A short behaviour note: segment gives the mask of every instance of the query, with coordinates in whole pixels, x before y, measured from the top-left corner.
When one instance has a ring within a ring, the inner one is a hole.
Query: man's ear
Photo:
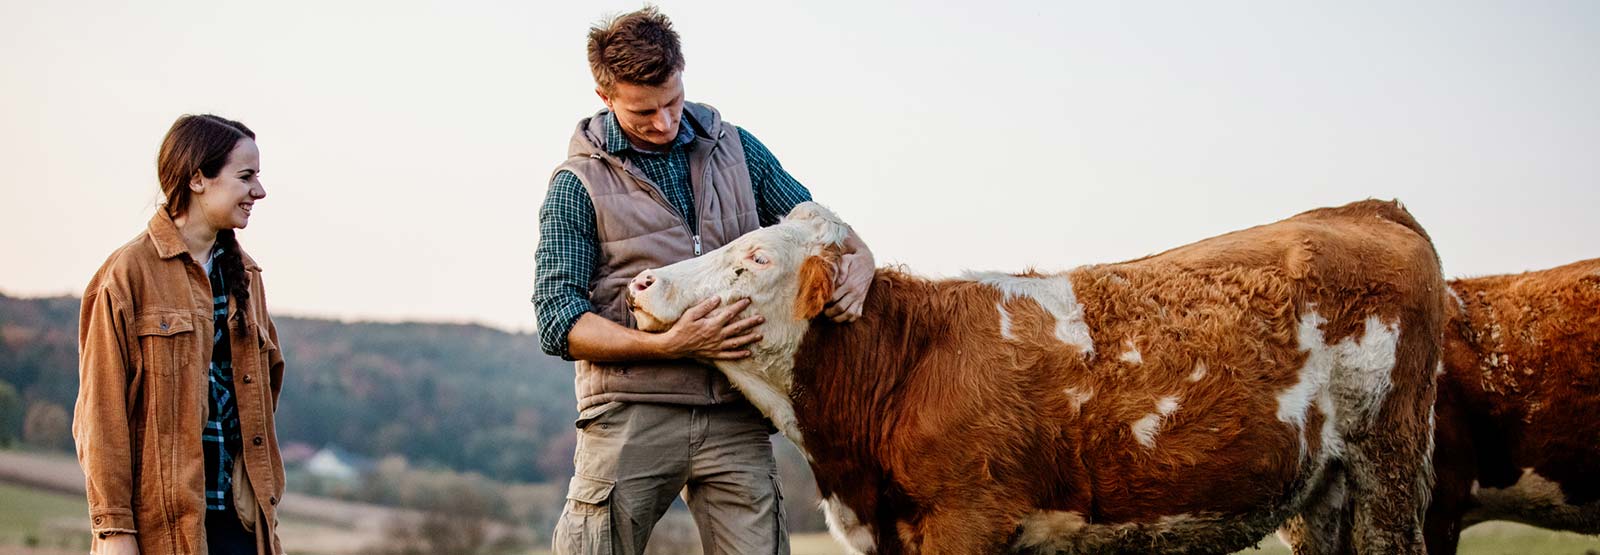
[[[612,109],[614,111],[611,100],[603,88],[597,86],[594,91],[606,106],[608,109]]]
[[[809,256],[803,263],[799,272],[799,291],[796,302],[796,314],[799,319],[808,320],[815,318],[832,298],[835,290],[835,277],[841,255],[838,248],[830,246],[817,255]]]

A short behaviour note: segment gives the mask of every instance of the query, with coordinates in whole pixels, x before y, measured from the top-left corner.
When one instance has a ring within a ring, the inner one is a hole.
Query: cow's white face
[[[798,343],[800,336],[791,337],[795,322],[803,335],[805,322],[816,316],[833,293],[833,278],[842,244],[850,229],[827,209],[810,201],[796,206],[780,224],[753,231],[707,254],[657,269],[643,271],[629,285],[627,294],[639,328],[646,331],[665,331],[689,308],[708,298],[719,297],[725,305],[743,297],[752,300],[747,313],[763,315],[767,323],[761,329],[764,341],[754,349],[767,351],[788,341]]]
[[[689,308],[710,297],[719,297],[725,305],[742,297],[751,299],[746,315],[759,314],[765,318],[759,329],[762,340],[750,346],[751,356],[743,359],[714,361],[717,368],[792,441],[805,448],[790,399],[793,381],[794,355],[812,322],[832,296],[837,262],[850,229],[831,212],[817,204],[808,202],[796,206],[782,222],[747,234],[710,253],[658,269],[641,272],[628,286],[629,303],[641,330],[662,331],[670,328]]]

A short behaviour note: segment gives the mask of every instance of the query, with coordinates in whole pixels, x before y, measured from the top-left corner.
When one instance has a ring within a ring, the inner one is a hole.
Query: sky
[[[817,2],[660,2],[683,38],[687,98],[711,104],[763,141],[814,196],[854,226],[883,262],[930,276],[953,276],[964,270],[1055,270],[1132,258],[1313,209],[1371,197],[1400,199],[1430,232],[1449,276],[1519,272],[1600,255],[1600,1],[1257,2]],[[49,2],[0,0],[0,293],[27,296],[79,294],[108,254],[143,230],[159,199],[154,160],[162,135],[179,114],[211,112],[242,121],[257,131],[266,196],[239,240],[260,264],[273,313],[355,320],[476,322],[522,332],[535,329],[532,293],[538,209],[577,120],[600,109],[583,53],[588,25],[642,3],[509,1]]]

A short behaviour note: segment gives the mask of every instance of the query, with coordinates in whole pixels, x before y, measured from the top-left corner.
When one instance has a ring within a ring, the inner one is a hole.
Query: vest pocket
[[[135,318],[134,329],[142,356],[145,369],[158,375],[167,376],[179,373],[188,356],[195,352],[193,348],[194,333],[194,315],[186,312],[171,311],[141,314]]]

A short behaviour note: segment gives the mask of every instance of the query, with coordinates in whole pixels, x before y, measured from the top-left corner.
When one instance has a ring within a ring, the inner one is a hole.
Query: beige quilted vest
[[[719,112],[707,105],[685,102],[685,126],[692,120],[696,134],[690,154],[690,179],[698,229],[690,230],[686,221],[638,167],[605,151],[604,111],[580,121],[569,146],[569,158],[555,171],[570,170],[584,185],[595,209],[600,252],[596,271],[590,282],[591,303],[599,315],[630,328],[635,325],[622,294],[629,280],[643,270],[657,268],[708,252],[760,227],[757,208],[742,145],[735,126],[721,121]],[[711,367],[693,361],[665,360],[606,363],[577,361],[575,383],[579,410],[606,402],[620,401],[696,405],[712,405],[743,399],[722,374]]]

